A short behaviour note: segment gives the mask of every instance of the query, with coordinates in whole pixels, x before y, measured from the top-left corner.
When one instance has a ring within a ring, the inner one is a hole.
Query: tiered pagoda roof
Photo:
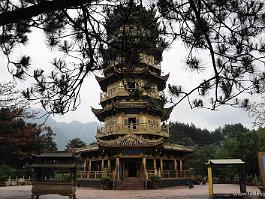
[[[165,89],[166,87],[166,81],[168,80],[169,76],[169,74],[168,74],[164,76],[158,75],[158,74],[151,71],[147,68],[142,68],[140,69],[135,70],[131,71],[119,70],[116,69],[112,72],[107,75],[103,77],[96,76],[96,80],[98,81],[102,91],[106,91],[107,90],[107,86],[114,81],[125,78],[128,76],[131,78],[140,77],[146,78],[151,81],[156,82],[159,91],[161,91]]]
[[[98,138],[97,141],[97,142],[100,146],[107,147],[136,147],[134,148],[143,147],[150,147],[157,146],[163,143],[164,138],[154,139],[148,139],[141,137],[143,136],[138,136],[134,134],[131,133],[113,140],[103,140]]]
[[[98,109],[91,107],[93,112],[100,122],[104,123],[101,127],[97,129],[96,142],[81,148],[74,149],[76,154],[81,156],[85,161],[84,168],[85,172],[81,176],[90,179],[92,177],[96,179],[102,173],[111,174],[113,182],[117,181],[121,182],[131,178],[141,179],[144,182],[150,180],[149,172],[172,170],[172,173],[160,172],[156,172],[161,178],[184,179],[188,173],[183,170],[186,166],[183,162],[185,155],[190,153],[194,150],[188,147],[176,144],[168,143],[166,141],[169,136],[169,126],[165,122],[169,117],[173,107],[165,107],[166,100],[161,92],[165,89],[169,74],[163,75],[161,68],[162,55],[163,51],[166,47],[166,43],[160,35],[161,32],[156,14],[156,10],[144,8],[139,2],[135,4],[135,0],[128,0],[128,5],[121,5],[107,13],[107,18],[105,26],[108,40],[108,45],[102,45],[99,50],[102,57],[102,76],[95,77],[99,84],[102,91],[100,95],[100,104],[102,108]]]
[[[141,111],[143,112],[153,113],[151,114],[157,115],[161,117],[161,121],[164,121],[168,119],[170,114],[172,110],[172,108],[165,108],[157,107],[154,105],[153,105],[146,101],[141,101],[143,102],[133,102],[129,103],[119,102],[112,102],[109,106],[102,109],[96,109],[92,107],[92,110],[94,114],[95,114],[99,121],[104,122],[104,120],[107,116],[112,115],[120,111],[124,112],[125,114],[126,112],[133,113],[137,113]]]
[[[130,1],[130,6],[114,9],[112,13],[109,13],[105,26],[110,45],[102,47],[100,50],[103,60],[103,77],[95,76],[104,95],[109,97],[101,101],[102,109],[91,108],[93,112],[100,122],[105,122],[105,126],[108,131],[105,131],[103,136],[97,136],[97,143],[82,148],[77,151],[78,153],[87,152],[96,152],[116,148],[120,150],[123,148],[148,148],[187,153],[193,150],[180,145],[165,143],[166,136],[162,132],[160,124],[169,118],[172,108],[164,108],[164,99],[158,94],[166,88],[166,83],[170,74],[162,75],[160,64],[162,60],[162,52],[166,47],[166,43],[160,36],[159,24],[156,16],[156,11],[152,9],[148,10],[139,5],[137,5]],[[149,87],[149,82],[153,89],[151,92],[143,91],[145,89],[143,85],[147,84]],[[139,126],[140,122],[146,124],[145,129],[129,129]],[[124,126],[115,135],[115,125],[119,125]],[[129,82],[135,83],[130,92]],[[120,94],[117,92],[121,90],[129,94]],[[130,12],[129,16],[127,11]]]
[[[137,62],[137,58],[140,53],[144,53],[153,56],[157,62],[161,62],[162,58],[162,51],[166,48],[166,44],[163,39],[158,35],[163,31],[159,29],[158,17],[157,19],[156,15],[156,11],[152,8],[147,10],[140,5],[137,5],[132,1],[129,6],[121,6],[108,13],[108,15],[105,26],[107,32],[109,43],[111,43],[111,47],[102,50],[102,55],[105,63],[103,67],[109,67],[109,60],[114,60],[122,54],[124,59],[125,60],[133,63]]]
[[[162,138],[155,140],[147,139],[131,134],[129,134],[123,137],[120,137],[114,140],[102,140],[98,139],[98,142],[95,144],[91,144],[81,148],[77,149],[76,149],[75,153],[80,154],[78,153],[91,152],[98,151],[100,147],[113,148],[119,148],[123,147],[125,148],[129,148],[133,147],[134,148],[155,147],[163,150],[168,151],[182,152],[189,153],[193,152],[193,149],[182,145],[175,144],[163,143],[163,142]]]
[[[99,149],[99,145],[95,143],[93,144],[86,145],[85,147],[84,147],[76,149],[75,152],[77,154],[87,152],[92,152],[100,150]]]
[[[170,143],[172,144],[167,143],[163,145],[163,149],[166,150],[184,152],[193,152],[193,149],[192,148],[181,145]]]

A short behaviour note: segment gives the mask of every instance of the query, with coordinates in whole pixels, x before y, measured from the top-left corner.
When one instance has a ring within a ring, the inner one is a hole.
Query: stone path
[[[143,198],[152,199],[154,198],[157,199],[208,199],[208,186],[196,185],[193,189],[189,189],[185,187],[178,187],[164,188],[157,190],[114,190],[116,191],[110,190],[102,190],[91,188],[77,188],[77,198],[80,199],[145,199]],[[0,187],[0,199],[30,199],[31,191],[31,186],[14,186],[10,187]],[[239,193],[239,185],[215,185],[214,188],[215,193]],[[65,197],[57,195],[46,195],[44,196],[40,196],[40,199],[66,199],[69,197]],[[256,195],[256,193],[260,193],[257,187],[253,186],[247,186],[247,192],[249,192],[253,195]]]

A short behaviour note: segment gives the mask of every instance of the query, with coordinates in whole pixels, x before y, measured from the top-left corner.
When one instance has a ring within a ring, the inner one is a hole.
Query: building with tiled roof
[[[130,3],[126,6],[120,6],[108,14],[108,18],[105,25],[109,41],[109,45],[101,50],[103,61],[103,76],[96,78],[103,92],[100,97],[101,109],[91,108],[99,121],[104,122],[104,126],[97,130],[96,143],[82,148],[76,151],[85,160],[84,169],[80,176],[80,183],[85,182],[90,185],[104,175],[110,176],[115,184],[115,189],[124,188],[123,184],[131,180],[144,184],[149,181],[152,175],[159,175],[162,180],[172,180],[177,183],[184,179],[190,179],[190,171],[185,167],[184,156],[193,151],[187,147],[174,144],[166,144],[166,140],[169,136],[169,127],[165,124],[173,108],[164,107],[165,101],[161,94],[165,88],[169,75],[162,76],[160,63],[162,59],[162,54],[165,44],[163,40],[159,35],[159,27],[154,10],[148,10],[134,3]]]

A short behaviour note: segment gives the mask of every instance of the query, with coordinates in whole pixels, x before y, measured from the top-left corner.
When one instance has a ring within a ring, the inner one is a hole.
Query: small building
[[[79,180],[79,185],[98,185],[99,179],[102,175],[107,175],[111,177],[114,183],[116,189],[142,189],[152,175],[159,175],[162,179],[162,185],[168,185],[185,184],[191,177],[191,172],[189,168],[185,167],[184,159],[185,155],[192,152],[192,149],[179,145],[166,143],[166,140],[169,136],[169,128],[166,123],[172,110],[173,109],[164,107],[165,101],[163,97],[163,91],[166,87],[166,81],[170,75],[162,75],[160,63],[162,59],[162,53],[164,49],[165,42],[159,35],[159,25],[155,16],[155,11],[147,9],[130,1],[127,6],[119,6],[115,9],[108,12],[108,18],[105,25],[107,31],[108,41],[108,46],[101,49],[103,60],[103,76],[96,78],[103,92],[100,96],[100,102],[102,109],[91,108],[99,121],[105,125],[97,130],[96,143],[82,148],[77,151],[84,160],[84,171],[80,173]]]
[[[75,184],[77,165],[75,156],[73,153],[59,152],[53,153],[45,153],[38,155],[33,155],[33,163],[30,167],[34,169],[34,174],[32,182],[32,199],[38,199],[40,195],[54,194],[58,194],[64,196],[69,196],[70,199],[76,199],[76,193],[75,195],[76,189]]]
[[[208,180],[209,194],[209,198],[218,198],[216,199],[225,198],[246,198],[246,192],[245,175],[244,166],[245,162],[244,162],[240,159],[211,159],[213,160],[208,160],[207,164],[206,162],[208,173]],[[232,165],[238,167],[239,173],[239,177],[240,193],[221,193],[223,194],[218,193],[214,193],[213,188],[213,175],[212,168],[215,166],[223,167],[224,166],[230,166]]]

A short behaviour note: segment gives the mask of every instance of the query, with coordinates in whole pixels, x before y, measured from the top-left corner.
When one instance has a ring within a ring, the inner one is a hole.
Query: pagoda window
[[[136,117],[131,117],[133,118],[128,118],[129,128],[132,129],[136,129],[136,120],[137,122]]]
[[[136,87],[136,82],[128,82],[127,84],[127,88],[129,92],[135,91]]]
[[[132,130],[136,130],[138,128],[139,124],[139,119],[135,117],[131,117],[129,118],[124,120],[124,124],[126,127],[127,128]]]

